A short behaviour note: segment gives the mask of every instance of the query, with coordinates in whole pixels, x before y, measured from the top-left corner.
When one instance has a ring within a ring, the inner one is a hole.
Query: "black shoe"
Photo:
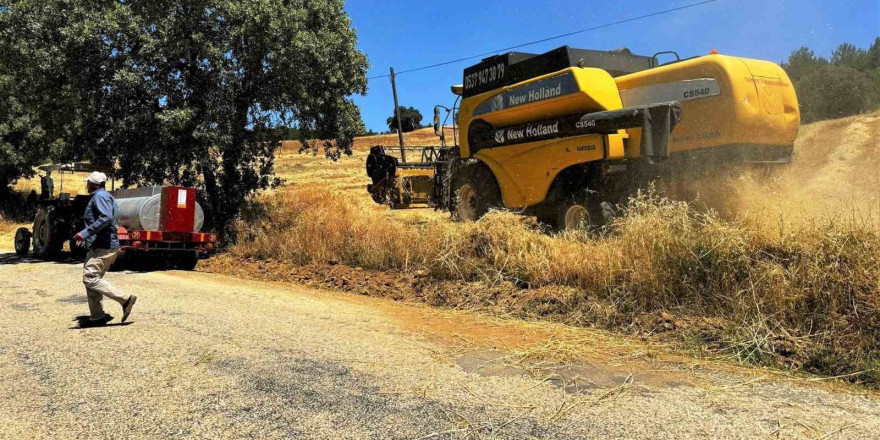
[[[125,323],[131,312],[136,301],[137,301],[137,296],[132,295],[122,304],[123,310],[123,315],[121,319],[121,323]]]
[[[95,320],[89,319],[84,319],[79,321],[80,328],[89,328],[106,326],[109,322],[113,320],[113,316],[106,314],[100,318]]]

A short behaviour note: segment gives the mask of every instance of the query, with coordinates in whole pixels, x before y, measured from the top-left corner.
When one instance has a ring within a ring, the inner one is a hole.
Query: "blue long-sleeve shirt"
[[[84,222],[86,227],[81,233],[85,243],[85,247],[91,249],[119,249],[119,244],[118,239],[116,214],[117,210],[115,199],[110,193],[103,189],[99,189],[93,193],[84,214]]]

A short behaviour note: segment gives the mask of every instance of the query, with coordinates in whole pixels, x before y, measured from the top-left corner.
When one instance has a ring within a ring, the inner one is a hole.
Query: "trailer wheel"
[[[198,263],[199,259],[199,255],[197,251],[188,251],[186,252],[181,252],[181,254],[177,256],[175,263],[176,269],[186,271],[191,271],[195,269]]]
[[[25,256],[29,253],[31,244],[31,236],[30,231],[26,228],[19,228],[16,232],[15,236],[14,245],[15,251],[17,255],[21,256]]]
[[[463,221],[476,221],[483,217],[490,209],[502,207],[501,193],[495,178],[489,169],[479,163],[462,165],[453,187],[453,202],[451,211],[454,220]]]
[[[32,243],[35,256],[42,259],[49,259],[56,258],[60,253],[63,247],[64,239],[61,226],[55,217],[55,209],[52,205],[44,209],[39,210],[36,215],[33,228],[33,239]]]

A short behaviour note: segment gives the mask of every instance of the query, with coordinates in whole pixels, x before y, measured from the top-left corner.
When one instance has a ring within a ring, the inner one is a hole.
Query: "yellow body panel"
[[[501,190],[504,205],[509,208],[520,208],[530,206],[543,201],[555,177],[564,169],[577,164],[601,160],[605,157],[605,135],[587,135],[539,142],[528,143],[499,148],[481,150],[473,156],[486,163],[495,175]]]
[[[673,130],[670,145],[670,154],[718,146],[747,145],[791,146],[797,136],[800,123],[799,108],[794,89],[786,73],[777,65],[770,62],[719,55],[710,55],[615,78],[616,82],[624,98],[634,89],[653,87],[662,88],[664,84],[683,93],[661,96],[676,98],[682,105],[682,120]],[[685,87],[674,87],[700,79],[711,79],[716,82],[720,93],[713,96],[699,96],[699,86],[695,97],[692,89]],[[626,153],[626,157],[638,157],[641,129],[628,130],[630,136]],[[623,102],[626,106],[645,102]]]
[[[622,103],[614,79],[603,69],[573,67],[464,99],[459,113],[461,122],[461,157],[469,157],[468,130],[470,122],[474,119],[482,119],[496,127],[502,127],[524,122],[541,120],[573,113],[621,109]],[[614,141],[606,142],[606,136],[591,135],[528,143],[479,151],[472,156],[487,164],[495,175],[501,189],[504,206],[510,208],[523,208],[543,201],[551,184],[559,172],[572,165],[606,159],[609,148],[616,157],[623,157],[623,145],[622,138],[625,134],[613,135]],[[475,116],[474,110],[482,104],[512,89],[565,74],[573,74],[579,92]]]
[[[468,157],[470,153],[468,142],[468,130],[470,122],[474,119],[482,119],[496,127],[503,127],[525,122],[541,120],[579,112],[622,109],[621,98],[613,78],[605,70],[594,68],[581,68],[573,67],[525,81],[468,98],[462,101],[459,115],[461,122],[461,157]],[[555,77],[572,73],[577,84],[578,92],[532,103],[474,116],[474,112],[477,107],[507,91]]]

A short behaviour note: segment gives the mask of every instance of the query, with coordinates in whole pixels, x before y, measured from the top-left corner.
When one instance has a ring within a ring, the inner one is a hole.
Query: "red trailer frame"
[[[120,250],[124,252],[129,250],[148,251],[197,251],[200,255],[205,255],[216,250],[217,234],[213,233],[189,232],[178,232],[158,231],[136,230],[128,231],[120,227],[118,237],[120,245]]]

